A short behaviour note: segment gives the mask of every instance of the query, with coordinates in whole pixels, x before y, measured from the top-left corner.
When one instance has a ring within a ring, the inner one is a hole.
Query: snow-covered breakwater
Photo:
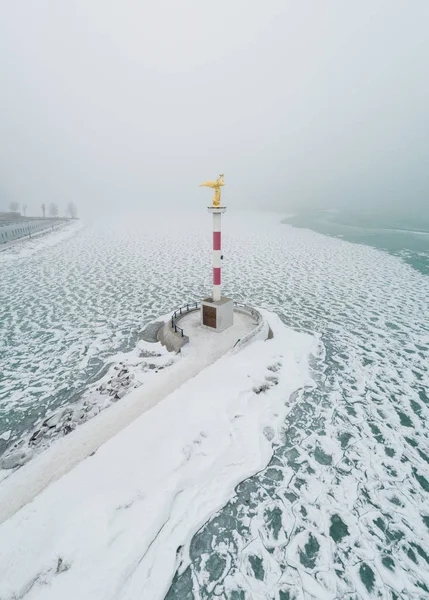
[[[191,543],[191,565],[178,573],[167,598],[212,599],[214,590],[222,597],[295,596],[303,598],[307,592],[321,598],[424,597],[429,586],[425,555],[429,557],[429,427],[429,311],[429,278],[384,252],[280,224],[281,215],[231,212],[225,221],[223,281],[229,297],[273,310],[291,328],[320,335],[327,352],[312,365],[317,388],[301,393],[284,420],[282,439],[267,467],[237,487],[233,498],[202,527]],[[153,215],[95,223],[56,245],[12,263],[0,261],[0,435],[10,436],[7,442],[0,438],[0,453],[46,415],[80,399],[118,353],[135,347],[140,328],[190,298],[203,297],[211,283],[206,261],[211,249],[205,212],[200,217]],[[126,404],[128,395],[101,414],[101,418]],[[92,420],[77,429],[92,427]]]
[[[61,598],[65,600],[78,596],[92,600],[145,597],[155,600],[165,595],[176,568],[187,564],[189,543],[192,535],[214,510],[221,507],[242,479],[266,465],[279,438],[283,419],[291,407],[291,394],[299,388],[312,385],[308,364],[309,354],[320,350],[315,338],[286,328],[276,316],[264,313],[275,336],[269,341],[255,341],[237,352],[227,354],[179,387],[60,479],[0,526],[0,570],[4,575],[0,582],[0,597]],[[31,486],[40,476],[41,459],[68,439],[64,438],[4,482],[13,494],[18,493],[21,482],[14,485],[14,477],[25,476],[25,486]],[[89,423],[82,444],[102,425],[101,417],[118,408],[118,404]],[[0,486],[0,506],[5,498]],[[84,425],[76,434],[86,431]]]
[[[77,402],[65,406],[39,419],[35,424],[33,430],[15,442],[0,459],[0,481],[8,475],[4,470],[14,469],[23,465],[35,455],[45,450],[56,440],[63,436],[68,434],[110,406],[123,398],[126,394],[151,380],[152,376],[172,365],[177,359],[160,346],[155,353],[150,345],[141,339],[133,351],[116,356],[117,361],[99,381],[88,389]]]
[[[259,332],[261,339],[267,338],[260,328],[262,324],[267,334],[269,326],[261,313],[257,312],[260,323],[256,323],[250,314],[237,314],[231,327],[215,334],[202,328],[199,314],[192,312],[184,317],[190,329],[191,338],[189,344],[181,350],[180,357],[167,351],[164,346],[141,339],[134,350],[117,358],[123,358],[78,402],[61,409],[41,420],[30,435],[16,443],[0,462],[0,479],[6,479],[0,489],[0,523],[29,502],[49,484],[63,475],[80,461],[92,454],[106,441],[189,379],[230,351],[236,350],[236,337]],[[27,472],[28,468],[12,476],[13,470],[24,466],[34,455],[39,456],[32,470],[33,483],[29,484]],[[157,323],[164,323],[164,327],[170,327],[170,314],[158,318]],[[98,416],[93,424],[90,419]],[[148,325],[151,330],[156,323]],[[109,412],[102,410],[110,406]],[[120,400],[116,406],[111,406]],[[55,445],[46,451],[56,441]]]
[[[215,335],[200,328],[200,310],[184,314],[183,319],[190,330],[191,336],[190,346],[182,350],[185,361],[180,361],[173,373],[165,373],[166,369],[179,361],[175,353],[167,350],[171,350],[170,345],[163,342],[154,349],[153,343],[159,336],[149,336],[150,342],[140,339],[135,349],[111,358],[116,360],[104,377],[86,391],[79,400],[44,416],[36,421],[34,429],[11,445],[0,461],[0,481],[9,475],[5,471],[21,467],[35,455],[45,450],[56,440],[68,434],[140,386],[145,385],[142,391],[142,395],[153,392],[157,387],[161,390],[166,377],[172,377],[180,381],[215,361],[224,353],[232,349],[236,349],[256,338],[267,339],[269,325],[260,312],[253,308],[241,306],[237,311],[233,326],[226,331]],[[162,322],[164,329],[170,330],[170,314],[158,318],[156,322],[148,325],[147,329],[159,329]],[[159,377],[154,377],[163,370]]]

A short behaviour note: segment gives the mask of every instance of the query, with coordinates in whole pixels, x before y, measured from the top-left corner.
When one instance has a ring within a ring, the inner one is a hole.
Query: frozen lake
[[[236,496],[197,533],[191,546],[192,565],[175,578],[167,598],[212,598],[214,588],[219,597],[239,599],[273,597],[283,600],[306,589],[318,597],[391,595],[392,589],[417,598],[429,593],[429,442],[428,438],[429,278],[393,256],[365,246],[356,245],[279,223],[283,215],[230,213],[224,217],[224,286],[227,296],[274,310],[289,327],[321,335],[326,355],[313,365],[317,389],[301,395],[285,422],[283,443],[278,447],[269,467],[238,486]],[[34,247],[34,251],[0,259],[0,433],[3,449],[35,423],[48,410],[75,400],[102,374],[114,353],[133,348],[143,325],[182,304],[202,298],[210,288],[211,223],[205,212],[193,218],[146,216],[93,223],[55,245]]]

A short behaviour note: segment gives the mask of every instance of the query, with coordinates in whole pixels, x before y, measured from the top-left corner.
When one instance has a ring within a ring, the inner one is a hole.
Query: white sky
[[[0,208],[15,200],[40,212],[40,203],[76,201],[80,209],[129,208],[183,204],[192,209],[208,201],[211,193],[197,184],[225,172],[227,204],[287,208],[303,206],[331,207],[336,206],[429,204],[429,25],[429,2],[425,0],[294,1],[262,0],[165,0],[149,2],[145,0],[0,0]]]

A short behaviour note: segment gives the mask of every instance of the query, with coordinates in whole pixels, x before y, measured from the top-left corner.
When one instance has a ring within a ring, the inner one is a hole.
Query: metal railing
[[[196,310],[201,306],[201,302],[195,302],[193,303],[187,304],[175,310],[171,318],[171,326],[174,331],[184,337],[184,330],[177,325],[177,321],[181,316],[190,312]],[[251,314],[253,318],[255,318],[257,326],[260,324],[262,319],[260,313],[251,307],[241,302],[234,301],[234,306],[246,312]],[[250,333],[242,339],[238,339],[234,345],[234,348],[241,342],[246,340]],[[250,332],[253,336],[254,331]]]
[[[241,302],[234,302],[235,307],[238,311],[242,311],[252,316],[254,320],[255,328],[243,337],[237,340],[233,347],[234,350],[238,346],[242,347],[251,339],[260,333],[263,329],[266,323],[263,317],[259,311],[252,307],[248,305]]]
[[[21,240],[28,237],[31,239],[33,235],[38,235],[45,232],[49,229],[53,230],[67,219],[61,218],[47,218],[45,219],[29,217],[23,217],[19,219],[9,220],[0,219],[0,243],[4,244]]]
[[[234,301],[234,307],[236,307],[239,311],[243,311],[249,314],[256,320],[256,324],[259,324],[262,318],[260,313],[252,307],[247,304],[238,301]]]
[[[171,327],[174,329],[175,333],[180,333],[183,338],[184,336],[184,332],[183,328],[179,327],[176,322],[179,317],[190,312],[198,309],[200,305],[200,302],[194,302],[196,303],[187,304],[175,310],[171,318]]]

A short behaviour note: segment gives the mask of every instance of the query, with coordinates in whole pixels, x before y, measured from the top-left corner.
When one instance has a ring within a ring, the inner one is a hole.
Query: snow
[[[22,466],[32,458],[34,453],[45,452],[38,456],[31,470],[31,475],[24,469],[12,479],[5,481],[0,488],[0,523],[30,501],[50,483],[57,479],[93,452],[108,439],[132,422],[136,417],[152,407],[175,389],[233,348],[237,339],[259,329],[249,314],[235,313],[233,326],[216,334],[201,327],[199,310],[183,316],[180,321],[190,335],[190,341],[179,356],[169,353],[160,345],[140,341],[135,351],[117,356],[123,360],[118,364],[126,367],[132,379],[133,391],[125,398],[127,390],[121,386],[113,399],[106,399],[101,392],[95,395],[93,389],[75,406],[59,410],[44,420],[45,427],[35,431],[44,431],[44,436],[36,446],[28,435],[26,448],[22,447],[22,441],[0,460],[1,469],[12,469]],[[64,435],[64,426],[82,426],[61,440],[59,444],[49,448],[54,440]],[[103,388],[108,380],[115,381],[116,366],[98,383],[97,390]],[[268,326],[259,331],[259,337],[265,339]],[[170,315],[164,315],[158,320],[168,322]],[[97,420],[92,425],[88,419],[95,416]],[[115,398],[123,400],[114,406]],[[152,362],[148,365],[146,361],[149,356]],[[111,409],[100,414],[105,407]]]
[[[202,356],[215,360],[225,352],[233,347],[237,341],[250,333],[250,332],[257,327],[250,315],[234,311],[234,322],[232,326],[221,332],[217,332],[216,335],[201,326],[201,315],[200,311],[194,311],[182,317],[177,323],[180,327],[184,329],[184,334],[189,336],[190,340],[189,344],[185,345],[182,350],[183,355],[187,357],[197,359]]]
[[[56,224],[54,230],[45,230],[32,234],[31,238],[23,237],[6,244],[0,246],[0,263],[9,263],[19,259],[25,259],[44,249],[52,247],[72,236],[85,227],[85,222],[78,220],[76,221],[67,221],[62,224]]]
[[[341,598],[392,597],[421,598],[427,596],[429,543],[429,324],[429,278],[385,252],[280,224],[281,214],[234,212],[232,204],[223,222],[223,287],[228,297],[271,309],[291,328],[320,335],[327,352],[312,362],[312,375],[318,387],[298,394],[284,420],[281,443],[275,448],[271,464],[238,487],[233,499],[205,523],[192,542],[192,564],[177,577],[168,598],[209,598],[209,587],[222,597],[271,598],[282,592],[303,599],[303,573]],[[137,332],[164,312],[206,296],[211,287],[211,222],[203,209],[199,215],[149,215],[100,219],[68,239],[11,265],[0,260],[0,360],[3,377],[0,394],[0,432],[11,431],[9,442],[0,439],[0,451],[6,450],[50,411],[74,405],[113,361],[124,360],[124,355],[137,344]],[[292,550],[293,539],[310,530],[320,545],[313,570],[305,566]],[[244,555],[250,542],[253,553],[263,557],[265,573],[263,581],[255,579]],[[349,532],[337,542],[331,536],[332,519],[340,519]],[[135,368],[146,391],[159,373],[141,370],[136,359]],[[275,534],[267,516],[274,507],[280,512],[281,531]],[[220,575],[209,572],[210,561],[222,556],[227,565]],[[375,587],[371,593],[361,579],[371,568]],[[38,456],[20,470],[29,468]],[[270,477],[276,464],[276,479]]]
[[[266,465],[279,438],[281,423],[293,404],[291,393],[300,388],[312,385],[308,362],[310,353],[318,353],[318,342],[314,337],[287,329],[275,315],[264,312],[275,337],[268,341],[256,340],[237,352],[230,352],[194,375],[188,371],[186,379],[170,369],[171,391],[143,414],[132,407],[131,398],[138,390],[71,434],[87,449],[96,446],[92,438],[101,429],[104,443],[96,452],[52,484],[0,526],[0,599],[100,599],[163,598],[180,560],[182,569],[189,561],[188,552],[191,536],[233,493],[235,485]],[[59,455],[59,463],[67,459],[66,452],[77,452],[78,444],[67,448],[68,440],[64,438],[52,445],[51,449],[27,464],[1,485],[11,487],[9,501],[34,479],[40,476],[42,458],[50,453]],[[130,424],[124,429],[108,427],[125,413]],[[264,434],[268,427],[275,432],[271,442]],[[266,392],[256,393],[263,383],[267,384]],[[4,505],[5,496],[1,494],[0,505]],[[110,412],[109,424],[103,421]]]

